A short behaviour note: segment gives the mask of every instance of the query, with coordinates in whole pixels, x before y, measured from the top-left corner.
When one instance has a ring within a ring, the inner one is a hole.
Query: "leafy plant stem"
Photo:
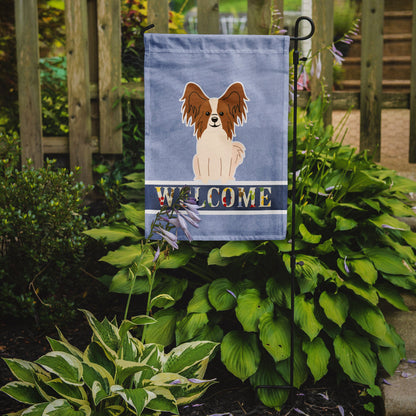
[[[137,262],[138,263],[134,262],[131,268],[129,268],[129,274],[132,276],[131,281],[131,285],[130,290],[127,301],[124,314],[124,320],[128,319],[127,318],[128,313],[132,296],[136,280],[136,273],[134,273],[132,269],[133,267],[137,270],[140,266],[143,258],[145,254],[147,251],[147,245],[145,245],[142,249],[141,255],[140,256]]]

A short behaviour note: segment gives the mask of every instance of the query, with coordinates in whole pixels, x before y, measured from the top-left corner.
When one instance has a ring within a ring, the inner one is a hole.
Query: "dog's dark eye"
[[[220,112],[219,115],[222,116],[224,115],[224,112]]]
[[[210,114],[211,113],[207,111],[205,114],[207,115],[205,116],[209,116]]]

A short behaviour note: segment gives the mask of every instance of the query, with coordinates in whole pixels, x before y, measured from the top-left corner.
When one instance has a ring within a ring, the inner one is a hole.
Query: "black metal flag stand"
[[[292,186],[291,199],[292,203],[291,222],[291,304],[291,331],[290,360],[290,379],[288,385],[259,385],[255,389],[291,389],[290,401],[294,403],[294,334],[295,327],[294,320],[295,277],[296,262],[295,243],[295,229],[296,211],[295,207],[296,193],[297,142],[297,117],[298,71],[299,61],[306,59],[299,57],[299,41],[310,39],[313,35],[315,31],[315,25],[312,19],[305,16],[301,16],[296,21],[295,25],[294,36],[289,39],[294,42],[293,56],[294,76],[293,120],[293,131],[292,154]],[[299,38],[299,25],[302,20],[306,20],[310,23],[311,29],[309,34]]]

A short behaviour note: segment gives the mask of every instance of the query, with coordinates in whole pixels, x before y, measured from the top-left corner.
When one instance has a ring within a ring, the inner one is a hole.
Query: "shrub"
[[[150,325],[154,323],[154,319],[144,315],[123,321],[119,327],[114,320],[110,322],[107,318],[100,322],[91,313],[84,311],[93,333],[92,341],[83,352],[69,343],[61,333],[59,340],[48,339],[52,351],[41,357],[33,363],[17,359],[4,359],[17,380],[4,385],[1,390],[15,399],[30,406],[23,413],[28,415],[53,414],[69,415],[114,416],[125,414],[152,415],[164,412],[179,414],[177,406],[187,404],[195,400],[205,392],[216,380],[203,380],[209,359],[215,351],[217,344],[207,341],[187,343],[173,349],[168,353],[164,353],[163,346],[155,344],[146,345],[131,335],[130,330],[140,325]]]
[[[374,382],[379,367],[392,374],[405,353],[403,341],[385,320],[379,306],[382,300],[401,310],[407,310],[400,293],[416,289],[415,256],[416,234],[396,217],[415,215],[407,203],[406,192],[416,191],[416,183],[373,163],[366,152],[357,154],[354,149],[331,140],[334,135],[332,126],[325,128],[322,115],[326,104],[320,99],[310,105],[298,124],[296,229],[294,385],[299,388],[310,376],[317,381],[330,370],[370,387],[373,395],[379,391]],[[160,274],[156,285],[162,293],[168,294],[174,299],[161,305],[154,315],[158,322],[145,330],[145,342],[156,342],[164,345],[199,340],[221,341],[221,359],[229,371],[242,380],[249,380],[252,386],[289,383],[291,292],[290,255],[291,245],[289,239],[281,241],[182,244],[160,269],[183,267],[178,275]],[[112,292],[127,293],[131,285],[128,272],[143,225],[140,207],[132,203],[121,206],[125,220],[100,231],[100,235],[106,234],[108,242],[117,244],[102,260],[120,269],[116,276],[103,278]],[[268,406],[279,408],[289,396],[286,390],[258,389],[259,398]],[[135,294],[145,293],[148,287],[144,273],[138,273],[134,289]],[[195,289],[185,308],[180,300],[191,284]],[[142,187],[142,176],[132,174],[130,187]],[[288,206],[288,227],[290,236],[292,206]],[[184,278],[189,271],[194,275],[188,280]]]
[[[14,169],[11,159],[2,154],[0,160],[0,294],[0,314],[4,316],[23,317],[34,316],[38,318],[40,312],[45,317],[52,318],[61,315],[68,317],[65,296],[65,287],[68,287],[68,279],[75,279],[76,270],[82,258],[85,239],[82,232],[86,227],[86,222],[83,216],[82,199],[88,189],[76,179],[76,174],[62,169],[54,170],[53,161],[48,161],[45,168],[37,169],[26,167],[21,170]],[[40,308],[41,303],[49,306],[49,308]]]

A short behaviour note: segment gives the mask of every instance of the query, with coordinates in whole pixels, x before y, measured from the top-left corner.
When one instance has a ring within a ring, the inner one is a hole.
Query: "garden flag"
[[[284,239],[286,235],[287,191],[287,140],[289,85],[289,36],[211,35],[178,35],[145,33],[145,216],[147,233],[161,205],[171,204],[181,187],[188,186],[201,207],[199,228],[191,233],[195,240],[267,240]],[[178,239],[184,238],[180,229]]]

